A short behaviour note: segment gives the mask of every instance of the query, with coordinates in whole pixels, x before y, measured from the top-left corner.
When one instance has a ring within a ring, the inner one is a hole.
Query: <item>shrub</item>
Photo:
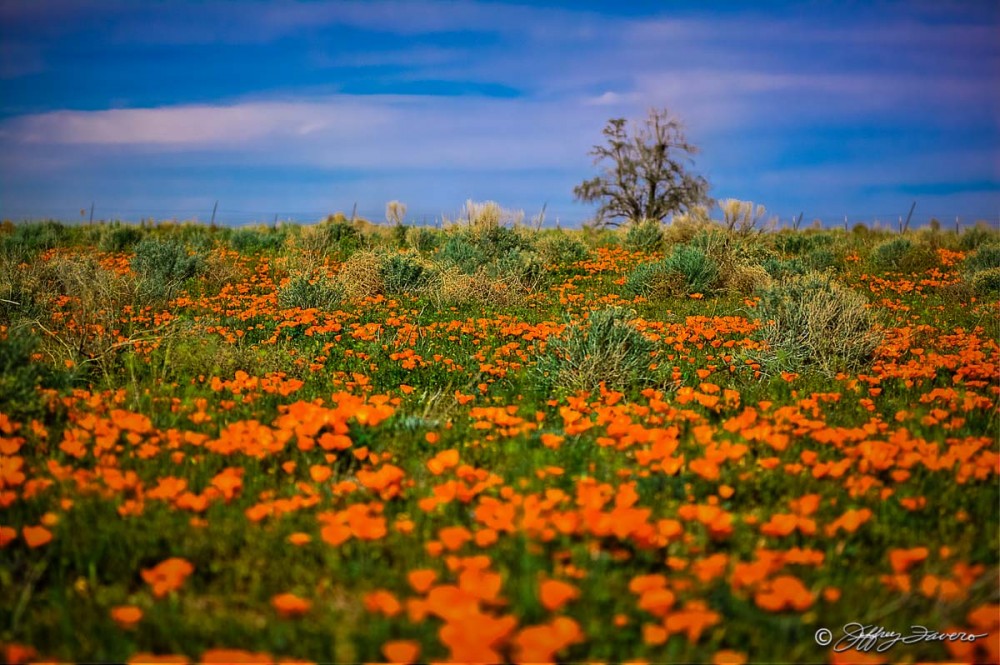
[[[837,257],[833,251],[824,247],[818,247],[811,250],[806,256],[806,261],[812,270],[821,271],[838,266]]]
[[[632,297],[640,296],[652,299],[663,299],[681,290],[684,285],[683,277],[678,273],[668,268],[665,261],[661,260],[656,262],[639,264],[628,276],[623,288],[625,294]]]
[[[354,299],[377,295],[383,293],[385,286],[382,275],[380,256],[371,251],[360,251],[352,255],[342,266],[337,277],[337,282],[347,297]]]
[[[735,263],[724,273],[723,284],[726,289],[746,295],[752,294],[771,285],[772,280],[767,270],[759,264],[745,263]]]
[[[502,226],[481,226],[473,229],[469,237],[483,255],[492,260],[498,259],[512,253],[531,249],[531,243],[515,230]]]
[[[277,293],[279,305],[284,308],[319,309],[330,309],[339,304],[343,296],[342,290],[337,282],[325,276],[321,276],[311,279],[303,275],[298,275],[291,278]]]
[[[0,337],[0,412],[5,414],[15,421],[25,422],[32,418],[44,419],[51,416],[47,411],[44,400],[38,392],[39,387],[56,388],[65,385],[66,374],[56,370],[46,363],[34,361],[32,357],[39,348],[39,339],[23,328],[17,328],[9,331]]]
[[[190,255],[183,244],[175,240],[164,240],[149,238],[137,244],[131,267],[143,280],[143,290],[146,295],[155,299],[163,298],[168,300],[176,294],[185,282],[201,273],[205,264],[204,256],[198,254]]]
[[[517,292],[503,281],[492,278],[481,270],[470,275],[462,272],[455,266],[441,272],[432,295],[433,300],[440,306],[447,305],[463,305],[471,303],[494,307],[507,307],[517,298]]]
[[[807,270],[805,265],[799,258],[783,259],[775,257],[769,257],[764,260],[761,265],[764,270],[773,278],[777,280],[784,280],[790,277],[806,274]]]
[[[561,267],[567,267],[573,264],[587,259],[589,252],[585,244],[561,232],[545,236],[538,241],[537,250],[540,258],[546,265],[555,265]]]
[[[410,246],[417,251],[423,253],[430,253],[434,251],[439,247],[441,234],[434,230],[427,228],[418,228],[412,230],[408,235]]]
[[[229,237],[229,246],[242,254],[252,254],[270,251],[278,251],[283,247],[287,234],[268,228],[259,229],[244,228],[233,231]]]
[[[814,365],[829,373],[842,369],[854,369],[869,362],[880,340],[880,335],[875,331],[874,319],[863,296],[833,280],[816,273],[811,273],[762,291],[758,311],[762,324],[762,333],[770,348],[770,355],[764,364],[774,370],[795,369],[804,365]]]
[[[871,257],[871,261],[874,267],[884,271],[921,272],[937,265],[938,259],[936,252],[930,247],[921,243],[914,243],[906,237],[899,237],[884,242],[877,246]]]
[[[656,345],[627,322],[634,313],[619,306],[591,312],[586,322],[572,322],[563,336],[550,338],[545,354],[540,357],[537,367],[545,379],[556,387],[570,391],[595,390],[603,381],[608,388],[623,390],[648,383],[652,378],[650,366]]]
[[[428,286],[432,275],[431,271],[413,257],[400,254],[392,254],[382,258],[379,268],[385,294],[395,295],[418,292]]]
[[[493,278],[504,282],[514,288],[525,291],[535,290],[545,281],[546,275],[545,268],[539,260],[536,254],[528,251],[512,250],[501,256],[486,268],[486,273]]]
[[[707,255],[703,249],[692,245],[680,245],[675,247],[670,256],[665,259],[664,266],[668,270],[678,273],[684,279],[684,287],[687,293],[707,293],[712,289],[719,275],[718,263]]]
[[[663,244],[664,235],[662,224],[657,220],[651,220],[636,221],[629,224],[624,240],[624,247],[630,251],[639,251],[649,253],[659,250]]]
[[[21,245],[27,252],[35,252],[53,248],[62,244],[67,240],[69,234],[67,228],[61,223],[54,221],[46,221],[38,223],[17,224],[13,234],[6,237],[12,245]]]
[[[464,272],[471,274],[487,262],[487,257],[469,238],[467,232],[450,232],[440,252],[440,259],[447,264],[454,265]]]
[[[123,252],[128,250],[134,245],[142,240],[143,234],[141,228],[131,225],[115,222],[107,226],[102,228],[99,242],[99,246],[102,251],[111,252]]]
[[[974,250],[985,244],[1000,241],[1000,234],[993,230],[985,222],[980,222],[974,227],[964,230],[959,239],[959,244],[962,250],[967,251]]]
[[[302,247],[308,251],[313,251],[321,255],[336,254],[344,257],[348,256],[359,248],[362,240],[360,232],[356,226],[339,218],[330,218],[317,225],[303,229],[300,241]]]
[[[965,259],[965,266],[967,270],[973,273],[992,269],[1000,268],[1000,244],[987,244],[979,246],[975,253]]]
[[[977,295],[988,298],[996,298],[1000,297],[1000,267],[992,267],[984,269],[973,274],[971,280],[973,290]]]

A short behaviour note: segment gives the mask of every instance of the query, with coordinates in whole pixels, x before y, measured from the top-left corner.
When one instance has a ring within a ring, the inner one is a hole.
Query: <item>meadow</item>
[[[317,225],[233,229],[194,224],[4,224],[0,230],[0,653],[7,662],[674,662],[743,663],[996,662],[1000,657],[1000,456],[1000,232],[983,226],[956,233],[935,226],[901,234],[866,229],[765,232],[694,216],[609,230],[538,230],[510,224],[485,208],[443,229],[352,223],[339,215]],[[982,635],[976,641],[931,639],[875,650],[833,648],[851,621],[908,634],[912,626]],[[825,627],[834,643],[817,643]]]

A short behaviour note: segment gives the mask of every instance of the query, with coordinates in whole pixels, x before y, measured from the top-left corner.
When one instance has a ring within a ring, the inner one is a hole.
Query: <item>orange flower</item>
[[[553,662],[559,652],[575,643],[583,641],[584,636],[578,624],[572,618],[561,616],[554,618],[550,623],[537,626],[527,627],[518,632],[512,641],[514,648],[514,661],[519,662],[540,663]]]
[[[22,534],[25,541],[30,548],[36,548],[44,545],[48,543],[52,540],[52,533],[47,529],[40,526],[22,527]]]
[[[382,651],[388,662],[404,664],[417,662],[421,649],[419,642],[408,640],[395,640],[384,643],[382,647]]]
[[[271,604],[280,615],[284,617],[297,617],[306,614],[311,608],[311,602],[305,599],[290,593],[285,593],[274,596],[271,600]]]
[[[170,558],[150,569],[145,569],[141,571],[142,578],[152,586],[154,596],[161,597],[179,588],[187,577],[195,570],[189,562],[182,558]]]
[[[793,609],[797,611],[803,611],[811,606],[813,602],[813,596],[798,578],[788,575],[784,575],[764,582],[755,596],[755,601],[758,606],[767,611],[778,612]]]
[[[451,551],[455,551],[459,549],[468,541],[472,538],[472,534],[465,527],[457,526],[442,528],[438,533],[438,538],[445,548]]]
[[[539,597],[542,604],[548,611],[557,611],[568,602],[579,598],[580,594],[579,590],[573,585],[557,580],[545,580],[540,586]]]
[[[713,665],[743,665],[747,662],[747,658],[746,654],[732,650],[719,650],[713,657]]]
[[[895,573],[900,574],[905,573],[914,564],[924,561],[929,556],[929,550],[925,547],[917,547],[910,549],[894,549],[889,552],[889,558],[892,569]]]
[[[0,526],[0,548],[4,548],[17,538],[17,532],[15,528],[4,526]]]
[[[369,612],[377,613],[381,613],[389,617],[395,616],[401,612],[402,606],[393,594],[386,590],[380,589],[366,594],[363,600],[365,607]]]
[[[135,606],[128,605],[113,607],[110,612],[110,616],[120,627],[127,628],[131,628],[141,620],[143,616],[142,610]]]
[[[459,461],[459,451],[456,449],[448,449],[440,452],[427,462],[427,466],[433,475],[439,475],[443,473],[447,470],[456,466]]]
[[[301,532],[296,532],[289,535],[287,540],[290,543],[297,546],[300,546],[311,542],[312,538],[309,534]]]
[[[422,594],[426,593],[437,579],[438,575],[436,571],[429,569],[417,569],[409,572],[407,578],[410,585],[417,593]]]

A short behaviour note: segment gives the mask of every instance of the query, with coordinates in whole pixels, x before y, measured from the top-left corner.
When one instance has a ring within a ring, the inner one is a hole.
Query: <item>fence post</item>
[[[214,226],[215,222],[216,215],[218,203],[218,200],[216,200],[213,209],[210,224],[212,226]]]
[[[89,224],[93,224],[93,220],[95,204],[93,201],[92,204],[90,208]]]

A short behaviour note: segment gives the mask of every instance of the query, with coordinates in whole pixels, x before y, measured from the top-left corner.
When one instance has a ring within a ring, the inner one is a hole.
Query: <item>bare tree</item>
[[[651,219],[660,221],[673,213],[686,211],[694,205],[711,203],[707,194],[709,186],[704,178],[689,171],[687,167],[698,148],[686,141],[681,123],[666,109],[651,109],[643,125],[630,127],[623,118],[609,120],[603,131],[607,143],[595,146],[591,152],[595,164],[606,163],[602,174],[575,187],[574,194],[577,199],[588,203],[599,202],[598,219],[604,224],[616,226],[624,222]]]

